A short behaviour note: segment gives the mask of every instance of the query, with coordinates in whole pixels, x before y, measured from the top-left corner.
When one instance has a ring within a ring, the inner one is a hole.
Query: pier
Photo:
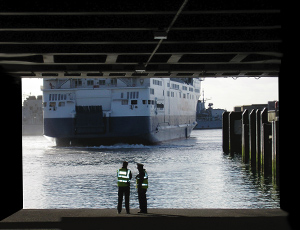
[[[131,214],[127,214],[123,209],[123,214],[117,214],[116,209],[45,209],[41,210],[23,209],[0,222],[0,229],[93,229],[119,229],[121,225],[127,228],[141,228],[145,230],[161,229],[167,227],[174,229],[183,229],[191,226],[201,229],[208,230],[212,229],[217,230],[221,230],[225,229],[236,230],[270,229],[275,230],[287,230],[291,229],[288,222],[288,217],[287,213],[279,209],[212,209],[149,209],[147,214],[138,214],[136,209],[131,210]]]
[[[274,186],[279,186],[280,181],[279,178],[279,101],[274,101],[267,104],[236,107],[233,112],[223,112],[223,152],[232,156],[241,155],[243,163],[248,164],[252,172],[267,177],[272,176],[272,182]]]

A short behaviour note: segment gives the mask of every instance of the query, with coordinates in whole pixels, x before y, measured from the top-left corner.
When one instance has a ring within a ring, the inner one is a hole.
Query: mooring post
[[[241,144],[242,125],[241,121],[242,117],[242,112],[230,112],[229,117],[229,152],[232,157],[235,154],[233,153],[241,154],[241,149],[242,151]]]
[[[242,114],[242,159],[244,163],[249,163],[249,114],[247,108]]]
[[[261,168],[262,172],[266,175],[271,175],[272,171],[272,167],[271,169],[272,163],[272,156],[271,152],[272,148],[272,135],[271,137],[272,131],[272,127],[270,123],[268,121],[268,109],[266,108],[265,107],[261,113]]]
[[[249,155],[251,166],[251,170],[254,172],[256,172],[256,110],[254,109],[251,110],[249,117]]]
[[[259,172],[261,167],[261,145],[260,147],[261,140],[260,136],[261,132],[261,127],[260,120],[261,110],[257,109],[256,112],[256,171]]]
[[[222,118],[222,141],[223,151],[225,154],[229,154],[229,112],[225,111],[224,113],[223,111]]]
[[[275,185],[280,186],[279,182],[279,120],[272,122],[272,137],[273,135],[272,144],[272,170],[273,180],[273,184],[277,184]]]

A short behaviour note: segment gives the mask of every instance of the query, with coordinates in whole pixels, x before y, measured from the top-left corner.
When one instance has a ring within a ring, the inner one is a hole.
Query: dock
[[[148,214],[139,214],[137,209],[132,209],[130,214],[126,214],[125,209],[121,214],[117,214],[117,209],[23,209],[10,216],[0,222],[0,229],[117,229],[125,227],[125,229],[135,228],[148,229],[161,229],[167,227],[171,229],[182,229],[193,226],[200,229],[218,230],[228,229],[233,230],[237,229],[250,230],[268,229],[277,230],[287,230],[291,229],[289,224],[287,212],[280,209],[148,209]]]
[[[242,160],[244,164],[249,164],[251,171],[265,177],[272,177],[272,184],[279,187],[279,164],[279,101],[273,101],[266,104],[252,105],[237,107],[235,107],[235,111],[223,113],[223,119],[222,123],[223,129],[223,152],[232,156],[237,155],[242,155]]]

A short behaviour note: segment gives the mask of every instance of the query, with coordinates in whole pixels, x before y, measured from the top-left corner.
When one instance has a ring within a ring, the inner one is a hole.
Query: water
[[[117,208],[117,189],[116,172],[124,160],[128,161],[133,174],[133,179],[137,174],[136,163],[139,162],[144,164],[149,176],[149,188],[147,192],[148,208],[279,208],[279,193],[271,184],[263,183],[262,179],[251,173],[241,161],[240,157],[231,158],[222,153],[222,130],[193,130],[191,138],[153,146],[118,144],[111,146],[75,147],[68,148],[56,147],[44,137],[30,136],[23,136],[23,177],[24,209],[80,208]],[[138,201],[136,189],[132,180],[130,203],[130,208],[138,208]]]

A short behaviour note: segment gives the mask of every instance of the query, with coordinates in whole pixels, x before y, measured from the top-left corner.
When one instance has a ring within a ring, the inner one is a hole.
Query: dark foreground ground
[[[117,214],[117,209],[23,209],[8,217],[0,222],[0,229],[92,229],[149,229],[153,230],[162,229],[207,229],[211,230],[215,229],[242,230],[261,230],[280,230],[291,229],[288,220],[288,214],[280,209],[149,209],[147,214],[139,214],[137,209],[132,209],[130,214],[126,214],[124,208],[121,214]]]

